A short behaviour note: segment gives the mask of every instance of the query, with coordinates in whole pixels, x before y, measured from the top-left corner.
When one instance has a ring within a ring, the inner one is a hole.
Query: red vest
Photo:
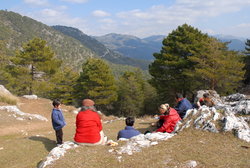
[[[93,112],[92,110],[88,109],[89,110],[81,111],[79,112],[76,117],[76,131],[74,139],[76,142],[83,143],[94,143],[99,142],[101,138],[100,136],[100,132],[102,129],[102,125],[100,117],[97,113],[98,112]]]

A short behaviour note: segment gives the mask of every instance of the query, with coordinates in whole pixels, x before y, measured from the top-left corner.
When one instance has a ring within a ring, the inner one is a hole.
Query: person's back
[[[136,136],[142,133],[140,133],[140,132],[133,127],[134,123],[134,118],[132,117],[127,117],[125,121],[126,122],[126,126],[125,129],[124,129],[120,131],[119,132],[117,138],[118,139],[122,138],[129,139],[132,137]]]
[[[180,115],[181,119],[183,119],[186,113],[186,111],[193,108],[192,104],[190,103],[188,99],[184,98],[183,98],[182,94],[178,94],[180,93],[176,94],[176,101],[178,102],[176,107],[174,108],[178,113]]]
[[[84,99],[82,103],[83,106],[82,107],[81,111],[77,114],[76,119],[76,131],[74,139],[76,143],[85,145],[94,145],[105,144],[106,138],[105,140],[104,135],[102,130],[102,126],[101,119],[96,110],[94,106],[94,101],[90,99]]]
[[[98,133],[102,130],[102,126],[101,121],[99,115],[95,112],[89,109],[84,111],[79,112],[76,118],[76,128],[75,141],[81,143],[95,143],[99,141],[100,139],[100,133]]]

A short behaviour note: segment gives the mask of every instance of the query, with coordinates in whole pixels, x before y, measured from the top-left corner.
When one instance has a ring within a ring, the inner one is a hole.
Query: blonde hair
[[[161,104],[160,107],[161,108],[165,110],[168,110],[170,106],[168,105],[170,104],[164,103],[166,104]]]

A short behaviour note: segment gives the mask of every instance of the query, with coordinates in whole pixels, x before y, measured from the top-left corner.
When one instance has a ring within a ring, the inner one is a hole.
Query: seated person
[[[207,107],[211,107],[215,105],[214,103],[210,98],[209,93],[204,93],[202,99],[201,97],[197,103],[198,108],[199,108],[203,105],[206,105]]]
[[[127,117],[125,121],[126,125],[125,129],[119,131],[118,134],[117,139],[118,139],[122,138],[129,139],[134,136],[136,136],[140,134],[141,134],[138,130],[134,129],[133,124],[134,126],[135,119],[134,121],[134,117]]]
[[[84,99],[82,102],[83,107],[82,105],[81,111],[77,114],[76,119],[76,131],[74,139],[76,143],[80,144],[89,145],[103,145],[106,143],[107,139],[107,137],[105,137],[103,132],[102,127],[101,119],[94,105],[95,104],[93,100],[89,99]]]
[[[179,115],[175,109],[170,107],[169,104],[162,104],[159,108],[160,116],[159,121],[157,123],[158,130],[157,128],[156,132],[165,132],[170,133],[174,131],[175,126],[177,122],[181,120],[180,116]]]
[[[182,94],[178,93],[177,93],[175,98],[177,103],[176,107],[174,108],[178,113],[182,120],[185,116],[186,112],[186,111],[193,108],[192,104],[189,102],[189,100],[183,97]]]

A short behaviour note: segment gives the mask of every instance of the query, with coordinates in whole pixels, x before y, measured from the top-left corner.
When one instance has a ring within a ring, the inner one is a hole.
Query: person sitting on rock
[[[215,104],[214,103],[210,98],[210,97],[209,93],[204,93],[202,99],[201,97],[197,103],[198,108],[199,108],[203,105],[206,105],[208,107],[213,107]]]
[[[176,107],[173,108],[178,112],[178,113],[182,120],[185,117],[187,110],[194,108],[193,107],[189,100],[183,97],[183,95],[179,93],[177,93],[175,97],[175,99],[177,103]]]
[[[118,134],[117,139],[119,140],[121,138],[130,139],[130,138],[138,135],[141,134],[140,132],[133,127],[134,123],[135,122],[134,117],[127,117],[125,121],[126,125],[125,129],[119,131]]]
[[[104,136],[102,124],[101,119],[94,105],[95,104],[93,100],[89,99],[84,99],[82,102],[83,107],[82,105],[81,111],[77,114],[76,119],[76,131],[74,139],[76,143],[86,145],[91,145],[89,144],[98,145],[105,145],[106,141],[107,141],[107,137]]]
[[[157,128],[156,132],[165,132],[169,133],[173,132],[177,122],[181,120],[180,116],[179,115],[175,109],[170,107],[169,104],[161,104],[159,108],[159,113],[161,114],[157,123],[158,130]]]

